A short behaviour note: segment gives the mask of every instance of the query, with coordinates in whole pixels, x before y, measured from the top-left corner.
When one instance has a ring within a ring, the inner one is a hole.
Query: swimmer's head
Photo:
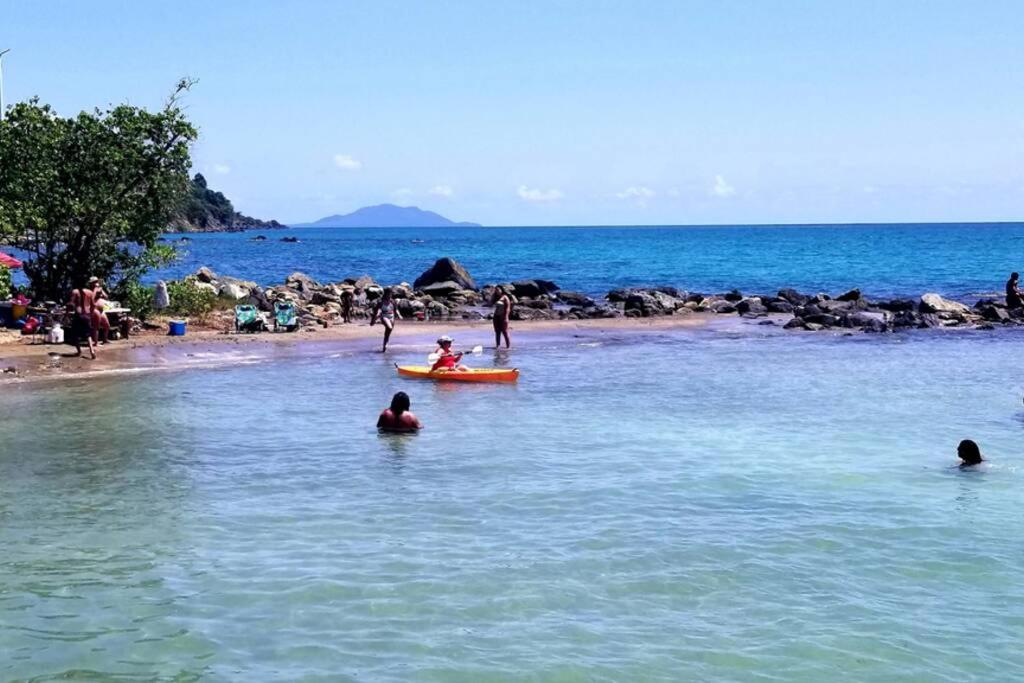
[[[957,451],[958,457],[962,460],[965,465],[975,465],[982,462],[982,458],[979,446],[972,440],[963,440],[959,443]]]
[[[406,393],[401,391],[394,394],[390,408],[395,417],[399,416],[410,409],[410,399]]]

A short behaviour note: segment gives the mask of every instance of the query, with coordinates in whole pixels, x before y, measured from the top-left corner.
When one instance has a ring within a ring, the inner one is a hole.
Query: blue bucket
[[[186,321],[179,321],[173,320],[169,322],[168,336],[184,336],[186,332]]]

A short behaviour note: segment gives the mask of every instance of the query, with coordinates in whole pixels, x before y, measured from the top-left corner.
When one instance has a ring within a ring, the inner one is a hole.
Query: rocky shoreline
[[[344,298],[351,296],[351,318],[366,319],[386,286],[391,287],[397,308],[403,318],[423,320],[481,320],[491,318],[491,300],[496,287],[503,286],[513,299],[512,320],[574,320],[682,316],[695,313],[738,316],[749,319],[763,318],[765,324],[782,324],[786,330],[882,333],[911,329],[958,327],[991,329],[998,325],[1024,325],[1024,309],[1008,309],[1002,301],[982,298],[971,306],[927,292],[916,299],[867,300],[857,288],[836,296],[803,293],[784,288],[773,294],[746,294],[737,290],[715,294],[688,292],[671,286],[614,289],[599,300],[577,291],[564,290],[548,279],[530,279],[479,286],[465,268],[452,259],[443,257],[414,281],[382,286],[367,275],[323,284],[302,273],[292,273],[283,284],[263,288],[256,283],[217,274],[204,266],[193,275],[197,285],[228,301],[251,304],[269,314],[276,299],[295,302],[302,327],[325,326],[341,318]]]

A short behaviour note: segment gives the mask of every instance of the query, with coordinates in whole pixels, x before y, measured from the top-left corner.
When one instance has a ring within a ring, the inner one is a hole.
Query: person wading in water
[[[495,335],[495,348],[499,348],[502,337],[504,337],[506,348],[510,348],[509,325],[512,303],[511,298],[502,285],[496,287],[492,300],[494,308],[493,315],[493,324]]]

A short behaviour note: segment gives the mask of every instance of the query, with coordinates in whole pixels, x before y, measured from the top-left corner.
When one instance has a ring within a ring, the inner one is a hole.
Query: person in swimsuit
[[[961,461],[960,468],[967,468],[979,465],[984,461],[981,454],[979,446],[972,440],[963,440],[958,444],[957,454]]]
[[[431,368],[431,371],[455,371],[464,372],[469,370],[468,366],[463,365],[459,362],[463,356],[462,352],[456,353],[452,351],[453,339],[447,335],[437,339],[438,347],[434,353],[438,358]]]
[[[73,290],[68,304],[68,308],[72,316],[72,324],[71,329],[78,355],[82,355],[82,340],[87,342],[92,360],[96,358],[96,352],[93,337],[93,324],[95,309],[95,303],[93,291],[90,287],[80,287]]]
[[[380,415],[377,422],[377,429],[384,432],[405,433],[414,432],[422,429],[422,425],[418,418],[410,410],[410,398],[403,392],[399,392],[394,395],[389,408],[384,410]]]
[[[343,323],[351,323],[351,314],[354,297],[354,289],[347,287],[342,289],[341,296],[341,314]]]
[[[396,317],[401,320],[401,315],[399,314],[395,305],[391,288],[385,288],[381,297],[377,302],[371,316],[370,325],[372,326],[379,317],[384,329],[384,335],[382,348],[382,352],[386,352],[387,347],[389,340],[394,328]]]
[[[1006,284],[1006,301],[1008,309],[1016,309],[1024,306],[1024,301],[1018,288],[1019,273],[1013,272]]]
[[[510,348],[509,326],[509,322],[512,305],[511,298],[502,285],[498,285],[495,290],[492,302],[494,307],[493,318],[493,324],[495,335],[495,348],[499,348],[502,337],[504,337],[506,348]]]
[[[94,311],[92,325],[92,340],[98,344],[106,344],[108,340],[110,329],[110,322],[104,310],[109,306],[108,295],[105,291],[101,280],[97,277],[92,277],[89,281],[89,285],[93,292],[94,306]]]

